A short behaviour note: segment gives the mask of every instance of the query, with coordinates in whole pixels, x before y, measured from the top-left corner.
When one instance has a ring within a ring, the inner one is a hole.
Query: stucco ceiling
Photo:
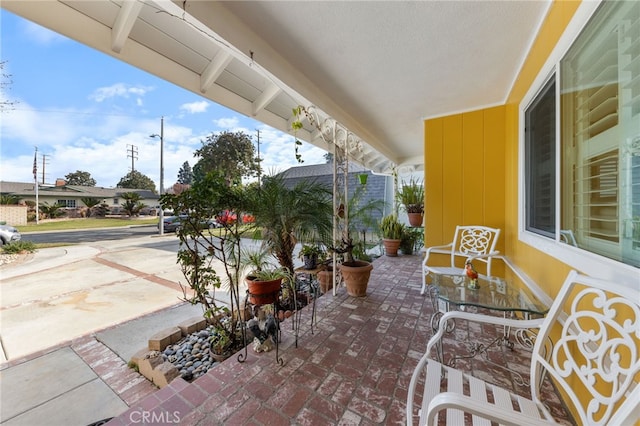
[[[106,0],[73,1],[69,0],[30,1],[2,0],[1,7],[174,83],[186,89],[286,132],[291,132],[292,108],[297,105],[316,106],[322,123],[328,116],[348,129],[359,143],[353,153],[354,159],[374,171],[384,172],[396,167],[421,170],[424,161],[423,119],[500,104],[505,101],[535,35],[549,8],[550,0],[520,1],[200,1],[136,1]],[[308,122],[298,136],[323,148],[328,148],[319,133]]]

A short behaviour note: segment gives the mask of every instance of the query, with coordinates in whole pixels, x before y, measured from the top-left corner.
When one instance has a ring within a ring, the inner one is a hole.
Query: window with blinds
[[[560,63],[561,112],[560,116],[561,146],[561,230],[571,230],[579,247],[613,259],[640,267],[640,249],[633,243],[636,218],[640,218],[639,177],[637,158],[640,154],[640,146],[634,140],[640,139],[640,2],[624,2],[604,1]]]

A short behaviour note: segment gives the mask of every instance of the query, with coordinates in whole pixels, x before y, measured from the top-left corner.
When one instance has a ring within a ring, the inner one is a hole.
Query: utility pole
[[[159,195],[162,196],[164,189],[163,181],[164,179],[163,154],[164,130],[164,120],[162,115],[161,120],[161,126],[160,135],[156,134],[149,135],[153,138],[158,137],[160,138],[160,176],[159,191]],[[164,234],[164,209],[160,204],[159,219],[159,234],[162,235]]]
[[[44,186],[45,182],[45,175],[46,165],[48,162],[48,157],[50,157],[49,155],[43,154],[42,155],[42,183]]]
[[[35,149],[33,165],[33,176],[34,180],[35,202],[35,207],[36,213],[35,217],[36,223],[37,225],[39,222],[39,196],[37,174],[37,154],[38,150],[36,145]]]
[[[138,147],[134,145],[129,145],[128,143],[127,148],[127,158],[131,157],[131,172],[135,171],[134,161],[138,159]]]

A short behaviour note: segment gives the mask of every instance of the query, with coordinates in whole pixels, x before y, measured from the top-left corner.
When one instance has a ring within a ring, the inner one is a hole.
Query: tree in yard
[[[50,205],[46,202],[44,202],[39,205],[39,211],[46,217],[52,219],[59,217],[66,213],[62,210],[63,205],[56,203]]]
[[[127,192],[120,195],[125,201],[121,205],[125,211],[130,217],[134,216],[138,216],[139,212],[146,206],[141,200],[142,197],[136,192]]]
[[[179,168],[177,179],[177,183],[185,185],[190,185],[193,181],[193,172],[191,167],[187,161],[185,161],[180,169]]]
[[[202,142],[202,147],[195,151],[194,156],[200,158],[193,169],[194,180],[198,181],[203,179],[206,174],[215,170],[223,173],[228,185],[241,183],[242,177],[258,176],[260,168],[259,160],[256,155],[254,146],[249,135],[241,131],[233,133],[225,131],[220,133],[207,136],[206,141]]]
[[[91,176],[89,172],[77,170],[78,171],[70,173],[65,175],[66,185],[88,186],[93,187],[97,184],[96,183],[95,179],[91,178]]]
[[[152,191],[156,194],[156,189],[155,184],[150,178],[136,170],[133,170],[126,175],[122,178],[121,178],[116,187],[120,188],[139,189],[146,189]]]
[[[102,201],[98,198],[92,197],[82,197],[81,200],[85,205],[87,208],[87,217],[90,217],[92,212],[93,207],[98,206],[101,202]]]

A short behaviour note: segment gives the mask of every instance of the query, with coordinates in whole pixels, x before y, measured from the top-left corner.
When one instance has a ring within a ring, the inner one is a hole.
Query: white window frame
[[[630,265],[560,242],[561,209],[560,164],[561,160],[560,129],[561,118],[560,97],[559,63],[579,35],[602,1],[582,1],[568,26],[519,105],[519,143],[518,176],[518,240],[557,259],[575,269],[588,275],[616,281],[631,286],[637,286],[640,281],[640,269]],[[554,73],[556,77],[556,169],[556,235],[555,240],[526,230],[526,208],[525,147],[524,127],[525,121],[525,111]]]

